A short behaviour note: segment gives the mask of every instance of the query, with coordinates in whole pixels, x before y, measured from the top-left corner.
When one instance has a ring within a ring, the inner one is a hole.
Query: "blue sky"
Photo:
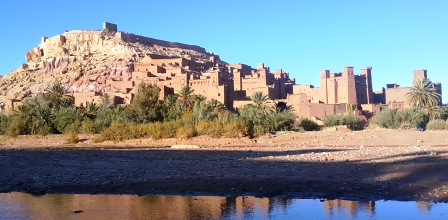
[[[333,72],[343,71],[344,66],[353,66],[357,75],[363,67],[371,66],[374,90],[379,90],[387,83],[395,83],[405,86],[411,86],[413,70],[425,68],[431,81],[442,81],[444,94],[448,95],[448,81],[444,75],[447,71],[448,55],[448,1],[442,0],[370,0],[347,0],[343,1],[321,0],[298,1],[286,0],[268,1],[261,0],[255,1],[251,0],[201,1],[197,0],[183,1],[166,0],[162,1],[84,1],[32,1],[0,1],[0,75],[5,74],[25,62],[25,53],[38,45],[42,36],[52,36],[60,34],[67,30],[102,29],[102,22],[107,21],[118,24],[118,30],[160,39],[198,45],[204,47],[208,51],[218,53],[222,60],[232,63],[243,63],[256,67],[257,63],[263,62],[273,70],[280,68],[290,73],[298,84],[313,84],[319,87],[319,72],[323,69],[328,69]]]

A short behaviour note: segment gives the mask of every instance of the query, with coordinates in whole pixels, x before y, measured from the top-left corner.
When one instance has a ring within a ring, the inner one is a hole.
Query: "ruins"
[[[354,74],[354,67],[345,67],[343,72],[332,73],[328,70],[321,70],[320,75],[320,86],[297,84],[295,78],[290,78],[288,73],[280,69],[273,71],[262,62],[255,68],[245,64],[228,64],[220,60],[218,55],[206,52],[204,48],[197,46],[165,41],[123,32],[119,32],[116,24],[105,22],[101,31],[87,31],[86,35],[101,45],[96,53],[107,53],[100,50],[113,38],[112,53],[121,48],[129,48],[119,44],[139,46],[152,50],[157,49],[161,53],[141,53],[130,58],[128,64],[117,65],[112,69],[115,73],[121,67],[121,72],[114,75],[105,72],[106,68],[96,68],[97,73],[89,76],[83,73],[93,67],[83,66],[76,60],[87,60],[94,55],[93,44],[86,41],[87,37],[79,31],[73,31],[51,38],[43,37],[38,48],[31,50],[27,55],[28,64],[22,65],[23,71],[35,71],[40,68],[47,73],[58,71],[70,71],[69,65],[76,62],[79,67],[76,71],[75,78],[68,78],[64,72],[66,79],[61,82],[68,86],[77,106],[90,102],[99,103],[103,94],[107,93],[115,104],[120,105],[130,104],[138,89],[138,85],[142,82],[157,85],[160,89],[160,99],[164,99],[168,95],[177,93],[182,87],[188,86],[192,88],[195,94],[204,96],[208,100],[214,99],[222,103],[229,109],[237,110],[246,104],[251,103],[250,96],[256,92],[261,92],[269,97],[273,103],[281,103],[290,107],[300,117],[321,120],[326,115],[338,113],[346,113],[355,110],[364,110],[375,114],[384,109],[389,108],[399,109],[407,107],[405,96],[411,87],[401,87],[396,84],[388,84],[380,91],[373,91],[372,84],[372,67],[362,68],[359,75]],[[3,109],[15,109],[20,102],[20,98],[10,98],[3,102]],[[414,80],[427,79],[427,70],[414,70]],[[63,58],[49,57],[50,61],[42,60],[52,51],[56,51],[61,54]],[[432,84],[441,95],[441,84],[437,82]],[[83,86],[83,82],[93,82],[95,86]],[[71,41],[81,39],[87,46]],[[58,69],[62,64],[65,69]],[[440,98],[439,104],[443,103]]]

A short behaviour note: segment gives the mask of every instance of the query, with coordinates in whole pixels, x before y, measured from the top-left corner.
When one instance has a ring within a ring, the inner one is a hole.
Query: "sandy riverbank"
[[[42,137],[21,136],[13,139],[2,137],[0,148],[0,192],[21,191],[37,194],[48,193],[124,193],[147,194],[198,194],[221,195],[251,195],[267,197],[320,198],[343,198],[367,200],[387,199],[402,200],[425,200],[448,201],[448,131],[423,131],[368,130],[359,132],[343,131],[328,131],[299,133],[287,132],[255,139],[242,138],[238,139],[199,137],[188,140],[172,139],[154,141],[150,139],[131,140],[118,143],[107,142],[97,144],[92,142],[93,136],[81,135],[82,142],[74,145],[66,145],[64,135],[53,135]],[[199,148],[170,148],[174,144],[195,145]]]

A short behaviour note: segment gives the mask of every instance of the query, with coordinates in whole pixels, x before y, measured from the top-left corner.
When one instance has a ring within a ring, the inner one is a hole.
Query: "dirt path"
[[[448,131],[431,131],[419,132],[413,131],[371,130],[358,132],[332,132],[282,133],[257,139],[217,139],[202,137],[185,140],[174,139],[155,141],[150,139],[132,140],[126,142],[93,144],[91,140],[92,136],[81,136],[83,141],[75,145],[64,145],[64,136],[2,138],[0,148],[0,192],[21,191],[37,194],[48,193],[124,193],[147,194],[199,194],[222,195],[253,195],[266,197],[319,198],[341,198],[363,200],[389,199],[398,200],[425,200],[448,201]],[[170,148],[176,144],[185,144],[195,148]]]

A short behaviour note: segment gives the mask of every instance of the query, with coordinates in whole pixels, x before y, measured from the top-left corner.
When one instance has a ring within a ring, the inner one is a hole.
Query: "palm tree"
[[[439,119],[442,118],[442,108],[439,106],[434,105],[432,106],[427,106],[425,109],[426,112],[429,116],[431,120],[435,119]]]
[[[103,95],[101,97],[101,103],[99,107],[99,108],[106,109],[112,107],[114,104],[111,99],[110,95],[107,93],[103,93]]]
[[[57,82],[50,87],[51,88],[46,89],[46,94],[47,100],[51,101],[52,107],[56,107],[60,105],[60,104],[67,105],[67,103],[71,103],[72,101],[71,96],[68,95],[68,92],[66,88],[61,84]]]
[[[84,116],[92,120],[94,120],[96,117],[98,111],[100,107],[97,104],[93,102],[86,102],[86,106],[84,108]]]
[[[422,80],[415,81],[409,92],[405,95],[407,100],[411,106],[422,108],[425,108],[438,105],[439,100],[441,96],[433,86],[430,80],[426,79]]]
[[[263,92],[256,92],[252,94],[250,98],[253,103],[254,104],[249,104],[253,107],[257,109],[265,111],[265,113],[268,113],[272,106],[269,106],[268,103],[269,99],[268,95],[264,95]]]
[[[192,106],[194,103],[195,97],[193,93],[194,91],[191,87],[187,86],[181,88],[178,94],[176,94],[178,103],[185,107],[192,107]]]
[[[209,102],[210,107],[215,111],[219,111],[227,109],[226,108],[226,106],[217,100],[215,99],[211,99]]]

